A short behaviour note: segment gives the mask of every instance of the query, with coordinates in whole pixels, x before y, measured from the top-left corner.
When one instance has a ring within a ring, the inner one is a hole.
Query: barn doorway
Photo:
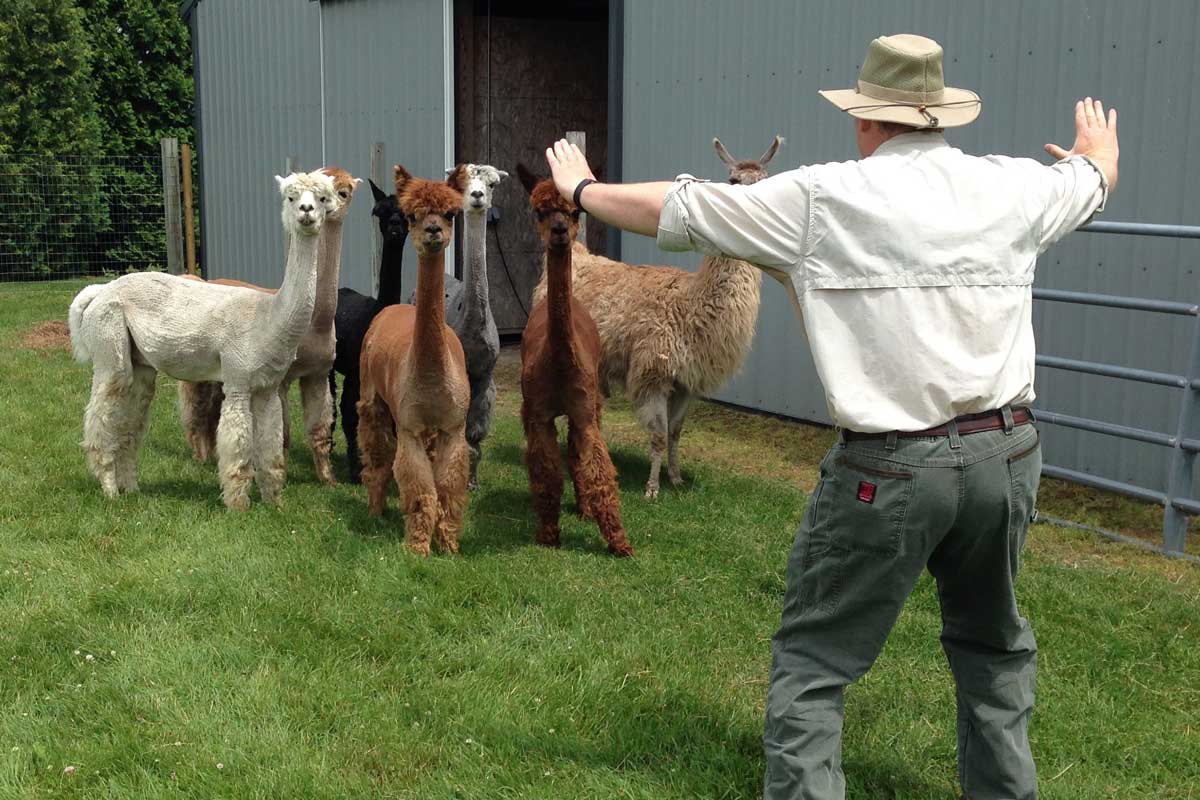
[[[489,224],[487,262],[491,305],[501,334],[520,333],[524,328],[533,288],[540,278],[543,247],[534,229],[526,194],[516,175],[516,163],[523,162],[537,174],[547,175],[544,147],[569,130],[585,132],[587,154],[593,170],[602,181],[607,176],[609,104],[609,0],[560,0],[552,4],[533,0],[455,0],[455,161],[491,164],[511,174],[498,188],[493,201],[499,219]],[[587,220],[588,247],[595,252],[606,252],[607,234],[602,224]]]

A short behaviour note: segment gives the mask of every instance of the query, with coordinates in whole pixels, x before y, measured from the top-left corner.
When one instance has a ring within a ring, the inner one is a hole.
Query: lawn
[[[686,485],[645,502],[645,445],[623,400],[610,403],[605,426],[621,476],[623,513],[636,558],[609,558],[594,527],[565,514],[562,550],[538,549],[523,467],[512,353],[506,353],[498,420],[485,449],[480,491],[472,496],[460,556],[420,559],[405,551],[395,499],[382,521],[369,519],[361,486],[320,487],[298,427],[282,509],[255,506],[242,516],[222,510],[214,466],[193,463],[179,427],[173,380],[161,378],[141,462],[141,494],[104,501],[78,446],[91,371],[71,361],[55,328],[79,283],[0,288],[0,765],[0,798],[647,798],[754,798],[760,793],[762,716],[771,636],[780,611],[786,556],[830,432],[700,404],[683,436]],[[1044,798],[1200,798],[1200,568],[1077,532],[1038,524],[1032,531],[1018,593],[1040,639],[1039,699],[1032,732]],[[940,618],[929,578],[919,584],[876,667],[847,694],[845,767],[852,798],[955,798],[953,686],[937,641]],[[1062,485],[1047,485],[1043,496],[1055,515],[1152,533],[1155,509]],[[336,469],[345,473],[340,433]]]

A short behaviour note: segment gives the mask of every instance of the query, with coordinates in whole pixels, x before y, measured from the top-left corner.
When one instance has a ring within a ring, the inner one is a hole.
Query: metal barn
[[[1120,110],[1123,151],[1121,182],[1102,219],[1183,225],[1199,223],[1200,87],[1192,78],[1200,36],[1200,5],[1188,0],[1133,4],[1112,0],[1067,0],[1055,3],[936,0],[750,0],[741,4],[708,0],[331,0],[187,0],[182,5],[194,42],[203,215],[203,264],[210,275],[277,283],[283,258],[271,178],[293,156],[305,169],[330,162],[369,176],[373,143],[382,143],[384,175],[398,161],[420,176],[436,176],[457,160],[478,160],[512,171],[518,159],[545,170],[540,149],[567,130],[583,130],[600,176],[630,180],[667,178],[682,172],[724,178],[709,141],[716,134],[740,157],[756,157],[777,132],[789,140],[772,168],[856,157],[849,121],[817,96],[817,89],[852,85],[868,40],[881,33],[921,32],[945,45],[947,83],[976,89],[985,101],[980,120],[947,136],[967,153],[1001,152],[1040,158],[1046,140],[1070,145],[1072,101],[1092,92]],[[1043,300],[1034,305],[1039,351],[1047,356],[1122,365],[1178,379],[1147,383],[1047,367],[1038,370],[1039,405],[1062,415],[1163,432],[1162,445],[1199,437],[1180,405],[1198,394],[1195,315],[1187,310],[1200,300],[1200,243],[1186,239],[1078,232],[1049,252],[1039,264],[1039,288],[1181,301],[1178,316]],[[799,419],[828,420],[803,334],[782,288],[767,280],[755,347],[741,374],[717,396],[726,402]],[[1147,498],[1197,491],[1198,481],[1171,465],[1171,448],[1058,425],[1042,427],[1049,464],[1147,488]],[[520,186],[514,178],[497,197],[500,219],[489,239],[489,274],[500,327],[519,332],[538,269],[538,249]],[[350,215],[343,259],[343,285],[371,289],[374,229],[365,192]],[[696,266],[697,256],[660,253],[651,240],[591,227],[589,243],[632,262]]]

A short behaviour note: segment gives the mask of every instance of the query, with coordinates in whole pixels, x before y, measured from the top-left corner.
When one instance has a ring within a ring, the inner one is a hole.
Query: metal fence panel
[[[1193,225],[1200,219],[1200,160],[1200,83],[1191,80],[1200,40],[1200,4],[1185,0],[1130,5],[1119,0],[989,3],[978,0],[822,0],[797,4],[788,0],[752,0],[738,5],[709,0],[625,2],[622,171],[625,180],[663,179],[684,171],[721,180],[726,175],[711,149],[710,138],[718,135],[737,156],[757,156],[776,132],[790,140],[772,165],[777,172],[791,165],[857,158],[850,120],[816,95],[817,89],[852,86],[869,39],[884,33],[922,32],[944,43],[948,83],[977,89],[985,103],[978,122],[947,134],[952,144],[972,153],[1000,152],[1046,160],[1041,147],[1047,141],[1071,144],[1073,100],[1093,92],[1121,112],[1122,180],[1102,219]],[[1075,234],[1040,259],[1037,286],[1197,303],[1200,245],[1195,240]],[[1173,374],[1186,369],[1193,329],[1180,317],[1038,302],[1033,315],[1040,352]],[[719,399],[775,413],[828,422],[825,403],[801,330],[782,288],[767,280],[756,341],[741,375],[717,394]],[[1039,401],[1061,413],[1164,431],[1175,427],[1180,391],[1048,369],[1037,370]],[[1044,438],[1047,457],[1056,464],[1165,491],[1170,477],[1161,449],[1153,446],[1048,425]],[[696,266],[697,255],[660,253],[650,239],[624,234],[621,243],[626,261]]]

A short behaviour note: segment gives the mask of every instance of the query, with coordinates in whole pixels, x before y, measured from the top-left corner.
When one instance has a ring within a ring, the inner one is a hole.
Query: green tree
[[[84,25],[84,13],[70,0],[4,0],[5,12],[0,18],[0,154],[27,152],[49,155],[90,155],[100,152],[101,123],[97,113],[90,66],[91,51]]]

